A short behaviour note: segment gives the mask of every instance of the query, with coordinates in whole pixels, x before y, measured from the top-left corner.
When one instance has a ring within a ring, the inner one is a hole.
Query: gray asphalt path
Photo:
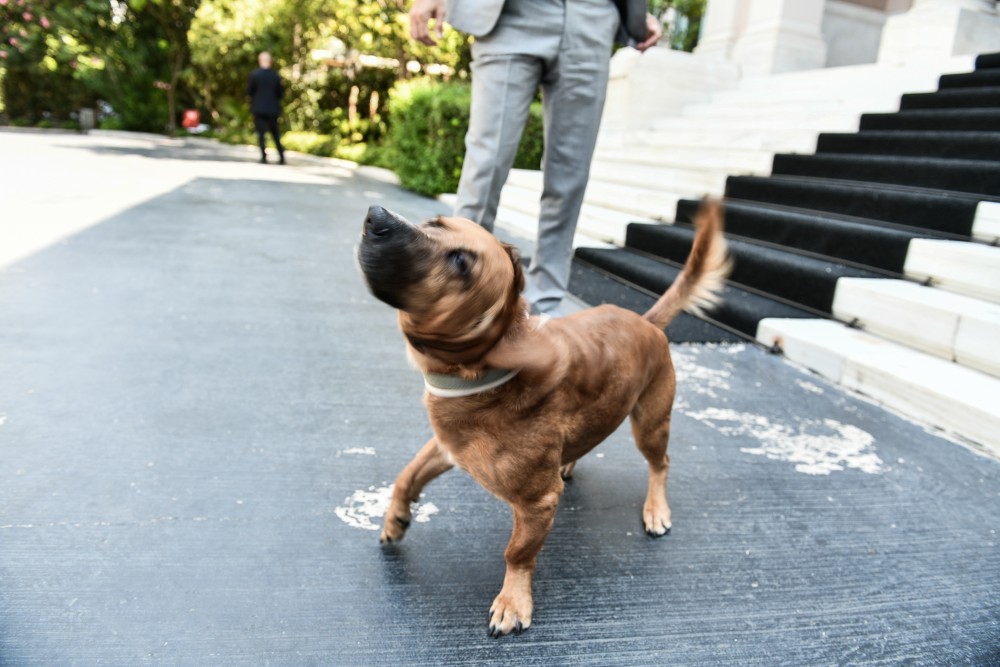
[[[535,625],[520,637],[487,638],[487,610],[502,580],[510,511],[458,471],[429,486],[406,541],[392,549],[379,548],[375,531],[390,482],[430,433],[421,402],[422,380],[407,364],[391,310],[368,295],[355,269],[353,250],[364,213],[375,202],[417,219],[442,211],[439,203],[401,191],[384,173],[332,161],[294,159],[288,167],[257,165],[253,151],[135,137],[0,133],[0,666],[69,665],[1000,665],[1000,464],[823,382],[754,346],[674,346],[680,381],[671,442],[673,533],[660,541],[643,536],[640,519],[646,471],[625,427],[579,464],[538,565]]]

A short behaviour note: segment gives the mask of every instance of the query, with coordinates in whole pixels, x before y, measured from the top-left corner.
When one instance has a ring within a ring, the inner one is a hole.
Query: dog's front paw
[[[519,634],[531,626],[532,602],[529,594],[526,598],[522,595],[501,592],[494,601],[490,610],[489,633],[494,639],[512,632]]]
[[[394,512],[390,512],[385,517],[383,529],[380,536],[380,543],[385,544],[390,544],[402,540],[410,524],[410,516],[401,516]]]

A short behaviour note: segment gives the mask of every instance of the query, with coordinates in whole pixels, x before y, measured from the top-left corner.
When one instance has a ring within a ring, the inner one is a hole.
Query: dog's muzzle
[[[377,298],[398,309],[405,309],[405,292],[419,283],[425,271],[426,260],[424,250],[426,239],[420,230],[402,217],[378,205],[370,207],[363,223],[362,239],[358,249],[358,260],[370,290]]]

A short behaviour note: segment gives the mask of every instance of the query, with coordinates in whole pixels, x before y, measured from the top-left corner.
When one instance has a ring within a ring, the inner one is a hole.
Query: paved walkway
[[[76,665],[998,665],[1000,654],[1000,464],[922,429],[751,346],[674,346],[681,382],[671,445],[673,534],[656,542],[643,536],[639,514],[645,486],[643,464],[625,427],[579,464],[539,563],[535,625],[521,637],[487,638],[487,609],[501,582],[510,511],[457,471],[430,485],[405,543],[383,551],[374,531],[389,482],[429,434],[419,378],[407,364],[392,312],[367,294],[354,266],[353,249],[366,207],[376,202],[416,219],[441,211],[441,204],[402,191],[381,173],[331,161],[295,160],[287,167],[257,165],[252,151],[133,138],[0,132],[0,611],[0,666]]]

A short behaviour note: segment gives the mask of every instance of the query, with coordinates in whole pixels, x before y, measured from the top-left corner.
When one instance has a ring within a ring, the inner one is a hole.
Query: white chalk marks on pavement
[[[688,402],[679,397],[676,406],[679,411],[727,436],[751,438],[758,444],[740,448],[742,452],[795,464],[795,471],[813,475],[825,475],[849,469],[877,475],[884,471],[884,463],[875,451],[875,439],[871,434],[858,427],[835,420],[802,418],[787,422],[757,414],[720,407],[693,410]],[[726,403],[725,394],[731,389],[732,365],[726,362],[723,369],[709,368],[699,363],[698,358],[704,346],[679,347],[674,348],[673,358],[677,370],[680,393],[688,392],[704,396],[714,403]],[[801,380],[796,383],[804,393],[822,395],[825,390],[813,383]],[[736,345],[723,348],[732,354],[739,354],[746,346]]]
[[[335,514],[348,525],[354,528],[374,531],[380,529],[382,520],[391,500],[393,486],[376,487],[372,486],[367,490],[358,490],[344,500],[344,504],[334,509]],[[431,515],[438,513],[438,508],[432,503],[416,503],[413,509],[413,520],[422,523],[429,521]]]
[[[758,441],[758,446],[741,448],[741,452],[794,463],[798,472],[815,475],[825,475],[850,468],[871,474],[883,472],[883,463],[874,450],[874,437],[860,428],[831,419],[804,419],[793,425],[772,422],[767,417],[728,409],[709,408],[698,412],[687,412],[688,416],[698,420],[725,435],[751,437]]]

